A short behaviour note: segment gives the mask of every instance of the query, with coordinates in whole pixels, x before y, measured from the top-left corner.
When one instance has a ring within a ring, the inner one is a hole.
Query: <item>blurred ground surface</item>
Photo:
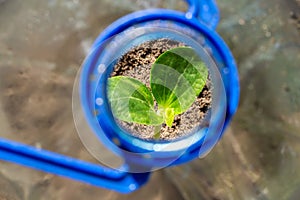
[[[32,200],[99,199],[179,199],[213,200],[268,199],[292,200],[300,199],[300,81],[300,2],[296,0],[228,0],[218,2],[221,13],[221,20],[217,30],[232,50],[238,64],[241,83],[241,93],[240,106],[231,126],[217,146],[205,159],[199,160],[180,166],[155,172],[149,183],[140,190],[130,195],[121,195],[117,193],[0,161],[0,199]],[[42,1],[34,0],[0,0],[0,125],[1,129],[0,136],[86,160],[96,162],[83,147],[76,133],[72,116],[71,104],[73,83],[77,72],[93,40],[106,26],[121,16],[146,7],[158,7],[179,8],[183,10],[184,4],[174,0],[163,1],[157,0],[150,1],[118,0],[114,1],[102,0],[67,0],[63,1],[53,0]]]

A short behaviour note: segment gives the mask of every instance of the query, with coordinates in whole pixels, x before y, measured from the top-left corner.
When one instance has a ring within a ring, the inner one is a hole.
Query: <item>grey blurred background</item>
[[[162,199],[229,200],[263,200],[268,199],[277,200],[300,200],[300,42],[300,0],[217,0],[222,17],[217,30],[230,47],[237,62],[240,74],[241,96],[239,109],[225,135],[212,152],[206,157],[184,165],[158,171],[153,174],[148,184],[138,191],[128,195],[121,194],[30,169],[16,165],[0,161],[0,200],[28,200],[103,199],[111,200],[132,199]],[[152,7],[170,8],[185,11],[186,5],[180,0],[66,0],[0,0],[0,137],[3,137],[92,162],[97,162],[85,149],[78,138],[73,120],[71,104],[73,84],[77,71],[80,67],[92,42],[104,28],[118,18],[133,11]]]

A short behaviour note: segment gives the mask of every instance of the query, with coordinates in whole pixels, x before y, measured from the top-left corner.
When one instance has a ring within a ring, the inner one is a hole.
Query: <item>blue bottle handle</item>
[[[139,188],[148,181],[150,173],[135,174],[123,172],[104,167],[100,165],[90,163],[63,155],[45,150],[40,149],[27,145],[1,138],[0,139],[0,160],[14,163],[29,167],[37,170],[41,170],[45,172],[51,173],[75,180],[87,183],[92,185],[117,191],[123,193],[129,193]]]
[[[191,16],[199,19],[200,22],[204,24],[208,27],[212,29],[216,29],[217,25],[218,25],[220,16],[218,7],[215,0],[186,0],[189,6],[187,13],[187,17]]]
[[[90,163],[63,155],[30,146],[2,138],[0,138],[0,160],[11,162],[47,172],[59,175],[91,184],[97,186],[102,187],[124,193],[128,193],[137,189],[147,182],[149,177],[149,173],[133,174],[135,173],[127,173],[123,171],[114,170],[98,165]],[[216,4],[214,0],[186,0],[189,5],[189,8],[186,14],[186,18],[196,18],[212,31],[216,28],[219,18],[219,13]],[[231,56],[226,54],[229,60],[231,60]],[[186,20],[178,16],[178,19]],[[197,22],[194,19],[191,23]],[[174,15],[178,15],[176,14],[174,11]]]

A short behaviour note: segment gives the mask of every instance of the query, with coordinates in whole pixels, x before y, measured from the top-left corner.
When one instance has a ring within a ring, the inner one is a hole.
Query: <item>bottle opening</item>
[[[207,153],[218,140],[222,132],[226,113],[226,95],[222,78],[217,66],[210,44],[206,44],[205,38],[198,32],[181,24],[153,21],[136,25],[110,38],[98,46],[95,46],[90,56],[94,59],[85,61],[91,67],[91,71],[89,108],[94,115],[93,122],[98,131],[95,133],[100,140],[120,157],[125,156],[127,160],[139,160],[147,165],[160,168],[171,164],[187,151],[202,145]],[[165,160],[159,164],[155,163],[155,159]]]

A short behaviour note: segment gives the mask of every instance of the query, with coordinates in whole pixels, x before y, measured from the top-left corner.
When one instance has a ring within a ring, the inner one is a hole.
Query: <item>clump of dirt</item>
[[[297,28],[300,33],[300,14],[294,13],[296,12],[291,11],[290,13],[290,17],[293,21],[293,22]],[[300,6],[300,3],[299,4]]]
[[[150,85],[150,71],[152,65],[161,54],[170,49],[181,46],[186,46],[185,44],[175,41],[167,39],[160,39],[157,40],[146,42],[134,47],[122,56],[114,67],[114,69],[111,76],[126,76],[134,78],[144,83],[149,87]],[[200,126],[207,126],[206,117],[208,114],[211,106],[212,96],[212,86],[209,78],[204,88],[190,108],[185,112],[175,117],[172,127],[165,126],[167,124],[162,124],[159,140],[172,140],[187,135],[191,133]],[[131,123],[117,120],[117,123],[128,132],[137,137],[148,140],[150,139],[154,139],[154,128],[153,126]]]

